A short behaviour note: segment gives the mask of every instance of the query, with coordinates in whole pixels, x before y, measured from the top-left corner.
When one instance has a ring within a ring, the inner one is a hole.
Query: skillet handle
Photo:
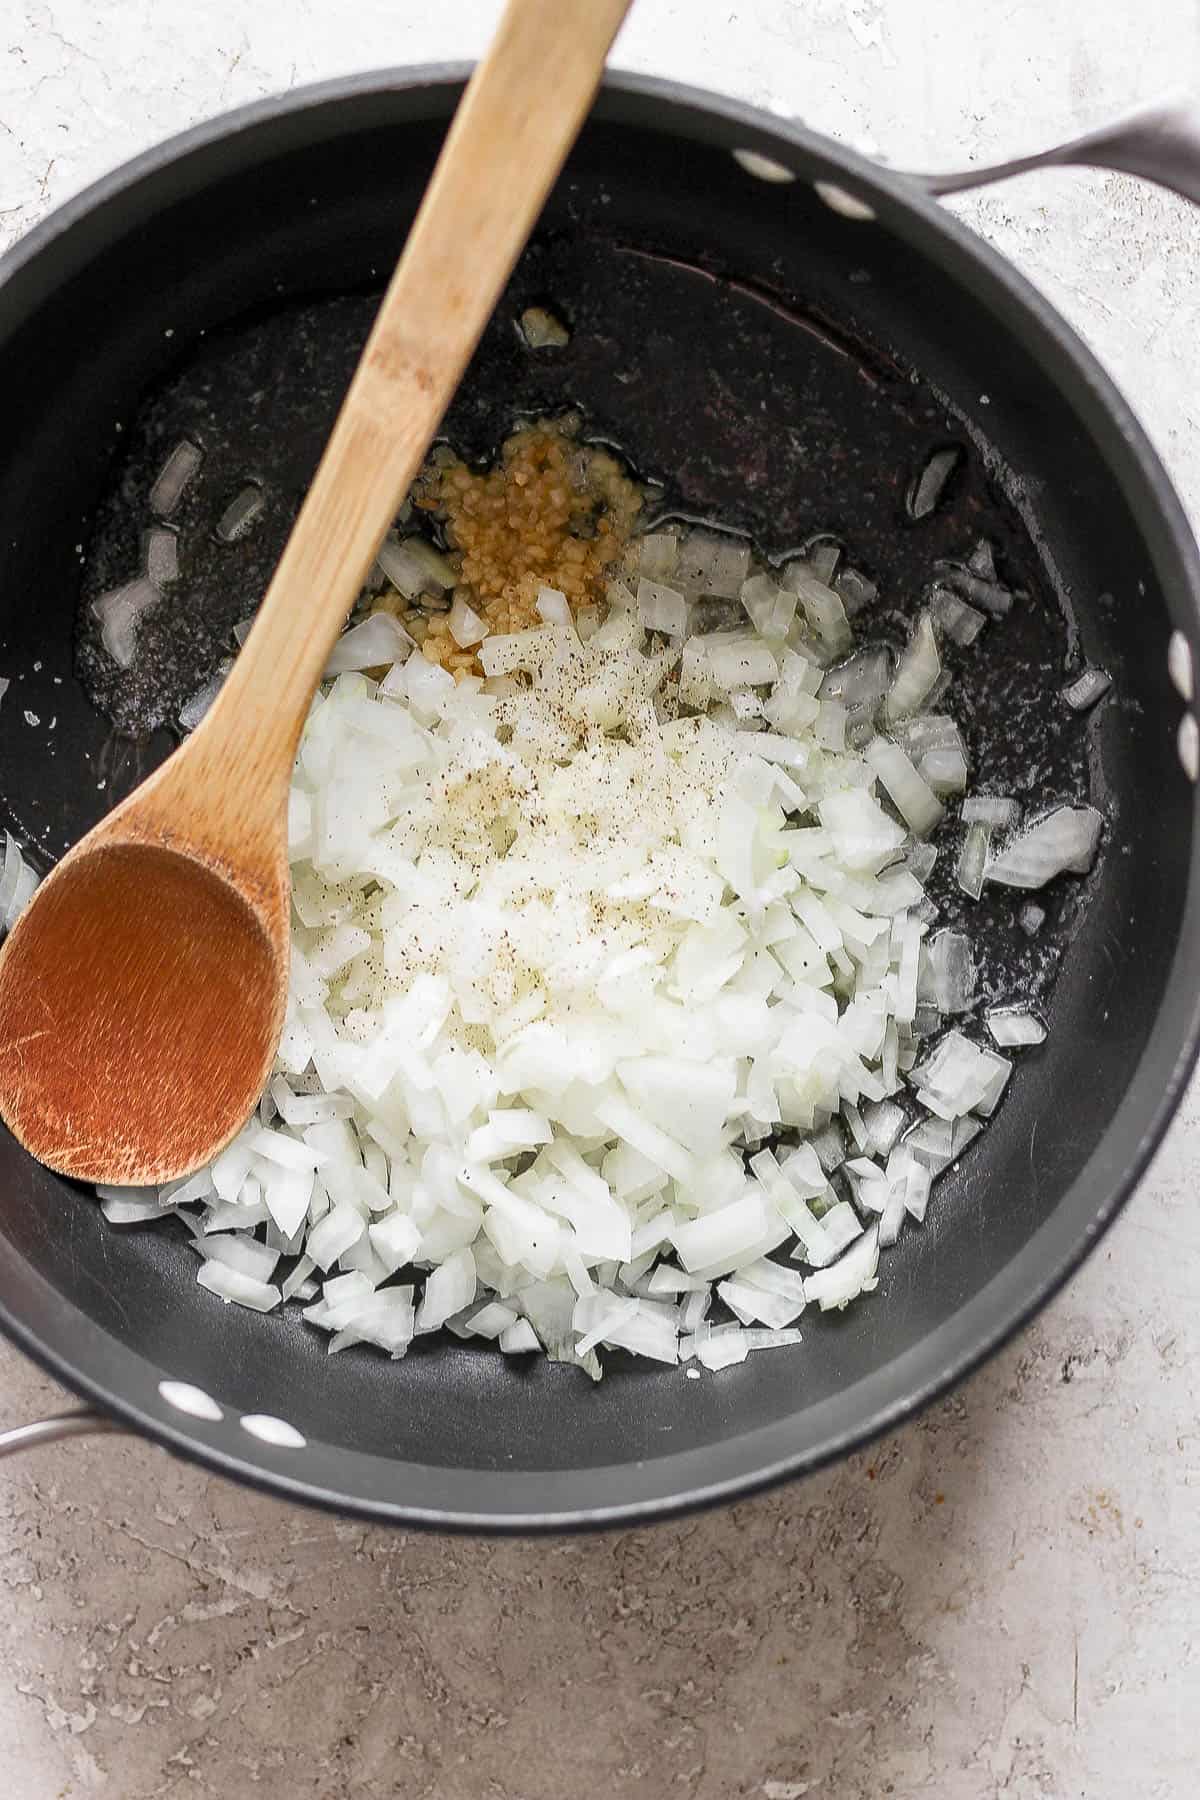
[[[0,1432],[0,1459],[65,1439],[101,1433],[126,1432],[128,1428],[106,1414],[87,1408],[81,1408]]]
[[[1072,165],[1094,166],[1141,177],[1200,205],[1200,104],[1190,100],[1158,102],[1065,144],[1012,161],[943,174],[916,174],[909,177],[934,196],[945,196],[1002,181],[1025,172],[1048,167]]]

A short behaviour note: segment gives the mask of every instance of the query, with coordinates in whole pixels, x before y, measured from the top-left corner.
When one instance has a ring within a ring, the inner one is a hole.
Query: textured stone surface
[[[536,1545],[403,1537],[303,1513],[218,1483],[144,1445],[115,1439],[66,1446],[0,1468],[0,1787],[24,1800],[106,1794],[125,1800],[239,1799],[272,1785],[297,1800],[570,1800],[594,1788],[613,1800],[927,1796],[1171,1800],[1193,1793],[1200,1586],[1195,1557],[1200,1448],[1196,1385],[1200,1238],[1192,1177],[1200,1144],[1200,1097],[1194,1094],[1137,1200],[1069,1291],[998,1361],[922,1421],[836,1471],[723,1513],[643,1532]],[[744,95],[919,167],[976,159],[1068,134],[1197,73],[1195,0],[1099,0],[1086,13],[1072,0],[641,0],[618,60]],[[0,18],[0,242],[87,180],[166,133],[253,95],[355,66],[474,54],[497,7],[477,0],[439,9],[374,0],[349,9],[302,0],[245,5],[11,0]],[[959,203],[1052,296],[1095,346],[1141,411],[1199,519],[1200,465],[1194,422],[1200,228],[1183,204],[1120,179],[1059,174]],[[0,1414],[14,1423],[61,1404],[54,1384],[0,1348]]]

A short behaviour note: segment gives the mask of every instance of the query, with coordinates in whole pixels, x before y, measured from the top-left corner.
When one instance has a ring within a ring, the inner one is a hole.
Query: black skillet
[[[616,443],[643,476],[665,482],[664,507],[741,526],[770,554],[831,530],[881,589],[874,628],[897,635],[938,558],[959,558],[986,536],[1018,605],[955,663],[954,697],[982,789],[1019,793],[1029,808],[1092,798],[1108,821],[1097,871],[1046,891],[1046,926],[1032,939],[1016,923],[1023,896],[1000,893],[970,913],[989,1000],[1036,994],[1051,1027],[1045,1047],[1024,1054],[999,1115],[883,1266],[879,1293],[844,1316],[806,1320],[804,1344],[697,1381],[613,1359],[598,1389],[576,1370],[445,1341],[423,1342],[399,1365],[364,1347],[328,1359],[325,1339],[298,1319],[225,1309],[200,1288],[176,1226],[118,1234],[90,1199],[0,1140],[0,1326],[100,1412],[218,1470],[289,1496],[390,1521],[476,1529],[546,1529],[629,1521],[718,1500],[815,1467],[903,1418],[991,1352],[1065,1280],[1127,1197],[1171,1115],[1195,1055],[1200,994],[1193,792],[1176,740],[1193,729],[1167,667],[1172,631],[1181,672],[1200,624],[1200,568],[1175,494],[1122,399],[1048,304],[914,184],[808,133],[732,103],[665,84],[611,77],[455,402],[446,432],[463,452],[486,455],[521,413],[579,407],[588,433]],[[171,747],[170,720],[224,652],[232,625],[253,608],[315,459],[461,87],[460,70],[361,76],[269,101],[187,133],[108,178],[45,221],[0,265],[0,671],[14,682],[0,710],[0,792],[9,822],[43,868]],[[154,684],[118,694],[77,614],[100,588],[135,573],[150,481],[181,436],[201,444],[206,461],[179,514],[183,626],[152,624]],[[951,445],[962,457],[936,511],[914,524],[904,494],[931,451]],[[259,529],[230,547],[213,538],[217,517],[247,479],[267,498]],[[569,346],[530,354],[513,323],[529,303],[547,304],[570,325]],[[1084,719],[1063,706],[1062,685],[1088,661],[1113,674],[1113,692]],[[1164,174],[1146,137],[1108,162]],[[33,1433],[94,1428],[92,1414]]]

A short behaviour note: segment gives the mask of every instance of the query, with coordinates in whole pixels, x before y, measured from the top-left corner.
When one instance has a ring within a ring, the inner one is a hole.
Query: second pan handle
[[[89,1408],[81,1408],[23,1425],[0,1431],[0,1459],[64,1439],[100,1433],[124,1432],[129,1428],[105,1414]]]
[[[1005,162],[942,174],[915,174],[909,177],[933,195],[944,196],[992,184],[1029,171],[1063,165],[1091,166],[1139,176],[1200,205],[1200,106],[1192,100],[1158,102],[1064,144],[1051,149]]]

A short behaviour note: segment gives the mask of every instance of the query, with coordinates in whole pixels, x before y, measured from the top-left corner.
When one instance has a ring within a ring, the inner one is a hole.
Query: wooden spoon
[[[289,886],[285,816],[290,774],[306,709],[340,629],[591,103],[606,54],[632,0],[510,0],[495,39],[464,95],[326,449],[252,631],[214,706],[184,746],[57,865],[26,908],[0,953],[0,1113],[22,1144],[50,1168],[88,1181],[151,1185],[187,1173],[209,1160],[242,1127],[267,1079],[284,1018],[289,972]]]

